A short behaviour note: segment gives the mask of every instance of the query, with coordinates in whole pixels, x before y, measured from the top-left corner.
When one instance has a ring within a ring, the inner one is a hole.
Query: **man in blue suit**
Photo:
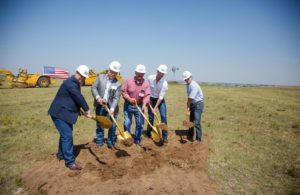
[[[60,135],[57,157],[60,160],[64,160],[67,167],[71,170],[81,170],[81,168],[75,161],[75,157],[73,153],[73,125],[76,123],[81,107],[84,111],[84,116],[91,118],[89,107],[86,101],[82,95],[80,86],[83,84],[89,73],[89,68],[85,65],[80,65],[76,70],[76,74],[64,81],[60,87],[48,111]]]

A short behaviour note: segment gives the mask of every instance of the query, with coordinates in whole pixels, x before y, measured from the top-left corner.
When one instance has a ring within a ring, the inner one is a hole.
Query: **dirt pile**
[[[207,161],[209,151],[207,137],[205,134],[202,143],[191,142],[181,138],[184,131],[176,131],[177,136],[174,131],[170,132],[169,143],[161,147],[156,145],[149,139],[143,138],[142,142],[144,146],[143,148],[134,145],[130,147],[126,147],[121,145],[117,145],[118,149],[112,150],[108,149],[105,145],[101,148],[97,148],[94,142],[84,144],[75,146],[76,160],[83,168],[81,171],[71,171],[66,168],[63,161],[59,161],[54,158],[50,160],[40,167],[36,167],[28,171],[21,176],[21,180],[30,192],[38,192],[48,194],[144,194],[215,194],[214,186],[207,172]]]

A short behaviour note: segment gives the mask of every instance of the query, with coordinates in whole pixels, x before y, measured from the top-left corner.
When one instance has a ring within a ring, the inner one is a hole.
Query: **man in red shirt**
[[[142,147],[141,142],[141,135],[143,130],[144,120],[143,116],[141,114],[136,106],[136,104],[145,112],[147,104],[149,103],[150,93],[150,86],[148,80],[145,80],[144,77],[146,70],[145,66],[139,63],[136,67],[135,72],[135,76],[126,80],[122,87],[122,95],[124,99],[124,130],[129,132],[130,133],[132,121],[132,115],[134,115],[136,123],[136,128],[135,132],[134,141],[136,145]]]

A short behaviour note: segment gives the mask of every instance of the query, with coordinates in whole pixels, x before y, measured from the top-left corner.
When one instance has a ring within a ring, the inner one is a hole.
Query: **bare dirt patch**
[[[22,182],[30,192],[36,192],[48,194],[140,194],[144,193],[149,194],[215,194],[215,188],[213,182],[208,175],[208,164],[207,162],[209,153],[208,138],[206,134],[201,143],[187,141],[183,135],[184,131],[176,131],[177,135],[171,130],[168,144],[160,147],[156,145],[149,139],[143,138],[142,142],[144,146],[143,148],[135,146],[127,147],[121,145],[117,145],[117,149],[111,150],[104,146],[98,149],[93,141],[85,144],[75,146],[76,161],[84,168],[80,171],[71,171],[66,168],[63,161],[59,161],[53,158],[41,166],[33,168],[24,173],[21,177]]]

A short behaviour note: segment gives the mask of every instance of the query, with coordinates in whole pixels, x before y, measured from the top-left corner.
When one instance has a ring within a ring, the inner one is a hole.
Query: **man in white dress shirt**
[[[161,122],[167,124],[167,110],[165,100],[165,96],[168,89],[168,84],[164,77],[164,76],[167,72],[167,66],[163,64],[161,64],[157,69],[157,73],[153,75],[150,75],[148,78],[150,85],[150,100],[149,105],[150,103],[153,109],[152,111],[150,107],[148,107],[148,114],[150,123],[153,125],[154,119],[154,114],[152,114],[158,110],[159,110],[161,118]],[[167,129],[162,129],[162,133],[163,143],[167,143],[168,141],[168,133]],[[148,124],[146,135],[149,137],[151,136],[151,128]]]

